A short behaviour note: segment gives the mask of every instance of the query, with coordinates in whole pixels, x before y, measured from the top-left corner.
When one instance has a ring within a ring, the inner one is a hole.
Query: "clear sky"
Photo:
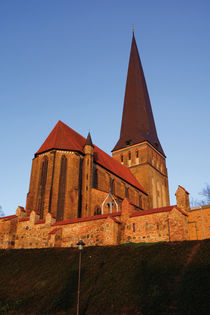
[[[210,110],[210,0],[126,0],[87,1],[55,0],[11,0],[0,2],[0,103],[1,113],[0,134],[1,144],[0,167],[0,204],[6,215],[14,213],[18,205],[25,206],[26,196],[28,191],[32,158],[59,119],[84,136],[90,131],[94,143],[109,154],[119,137],[125,86],[132,34],[132,23],[135,27],[135,36],[144,70],[159,137],[166,155],[171,199],[171,204],[175,203],[174,194],[179,184],[185,187],[194,199],[201,198],[198,194],[206,183],[210,183],[210,130],[209,126]]]

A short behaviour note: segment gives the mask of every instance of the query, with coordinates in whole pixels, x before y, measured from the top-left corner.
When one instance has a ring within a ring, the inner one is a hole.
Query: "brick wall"
[[[205,206],[195,208],[191,208],[188,212],[188,217],[189,235],[189,239],[192,240],[197,240],[197,239],[201,240],[206,238],[210,238],[210,204]]]

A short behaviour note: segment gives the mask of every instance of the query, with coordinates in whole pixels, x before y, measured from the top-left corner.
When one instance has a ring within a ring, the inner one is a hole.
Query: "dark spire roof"
[[[92,141],[91,136],[89,131],[85,144],[86,145],[88,145],[94,147]]]
[[[140,143],[144,141],[148,141],[150,143],[161,153],[165,155],[158,138],[148,92],[146,83],[136,43],[135,38],[133,33],[127,78],[125,94],[124,100],[124,104],[122,120],[121,127],[120,138],[115,146],[113,150],[114,151],[124,148],[128,146]]]

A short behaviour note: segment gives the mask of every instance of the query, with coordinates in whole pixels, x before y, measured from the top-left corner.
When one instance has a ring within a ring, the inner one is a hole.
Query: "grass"
[[[83,250],[82,256],[80,314],[94,315],[113,314],[120,315],[155,314],[209,314],[210,305],[209,300],[210,293],[209,286],[210,275],[209,260],[210,240],[200,241],[146,244],[142,243],[103,247],[88,247]],[[18,250],[0,250],[0,314],[76,314],[78,267],[78,249],[70,248]]]

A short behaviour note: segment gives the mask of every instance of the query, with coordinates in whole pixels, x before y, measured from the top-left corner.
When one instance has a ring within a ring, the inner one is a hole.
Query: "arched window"
[[[123,163],[123,155],[121,155],[121,163]]]
[[[96,167],[94,165],[93,168],[93,188],[97,189],[98,187],[98,171]]]
[[[139,193],[139,207],[142,208],[142,197]]]
[[[100,215],[101,213],[101,209],[98,205],[95,207],[94,216],[96,215]]]
[[[129,187],[125,186],[125,198],[129,198],[128,193],[128,188]]]
[[[129,150],[128,155],[128,166],[131,166],[131,152]]]
[[[139,162],[139,152],[140,151],[136,150],[136,164],[140,163]]]
[[[60,171],[59,186],[58,196],[57,211],[57,221],[61,221],[63,220],[64,212],[65,197],[66,179],[67,163],[67,159],[64,154],[61,159]]]
[[[111,194],[115,194],[115,183],[114,178],[113,180],[110,176],[109,178],[109,190]]]
[[[39,183],[38,200],[38,207],[37,207],[40,214],[40,218],[42,219],[44,214],[44,208],[45,190],[47,178],[48,162],[48,158],[46,157],[45,156],[42,162],[41,169],[41,171]]]

